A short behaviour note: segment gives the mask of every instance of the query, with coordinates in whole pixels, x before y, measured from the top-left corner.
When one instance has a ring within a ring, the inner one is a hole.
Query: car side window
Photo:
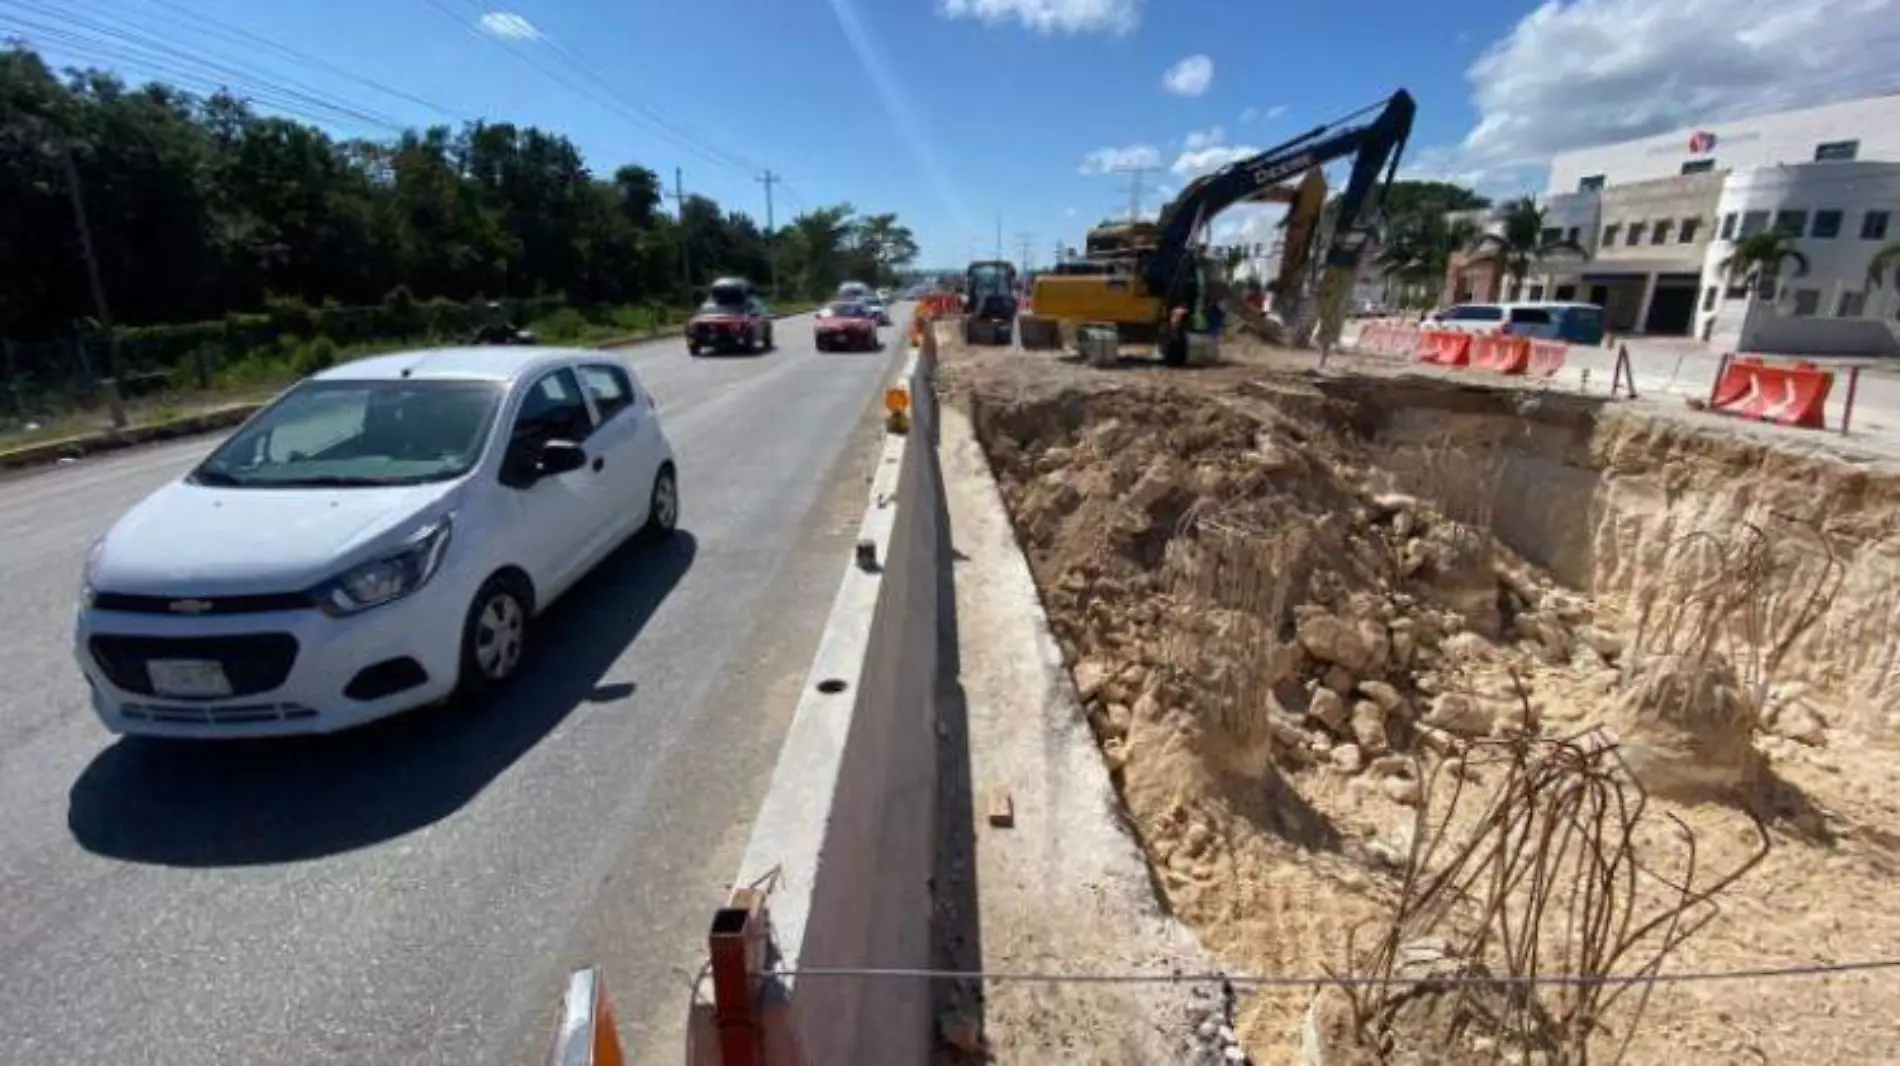
[[[1527,308],[1512,309],[1511,318],[1512,323],[1520,323],[1542,325],[1548,325],[1552,321],[1550,313],[1547,309]]]
[[[589,364],[579,368],[579,378],[592,399],[600,421],[605,422],[633,403],[633,389],[624,368],[609,364]]]
[[[573,370],[563,368],[546,374],[529,389],[517,414],[511,440],[514,445],[542,445],[553,439],[581,443],[595,427]]]

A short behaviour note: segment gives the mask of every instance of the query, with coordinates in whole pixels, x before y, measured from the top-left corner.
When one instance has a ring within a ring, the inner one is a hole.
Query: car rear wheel
[[[688,346],[689,355],[696,357],[701,354],[701,347],[696,343],[689,343]]]
[[[521,580],[506,574],[497,574],[484,583],[473,600],[464,626],[458,694],[464,698],[480,699],[492,693],[517,672],[524,654],[531,620],[531,600]]]

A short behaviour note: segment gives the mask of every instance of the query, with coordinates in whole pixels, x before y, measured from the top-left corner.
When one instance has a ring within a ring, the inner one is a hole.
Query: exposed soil
[[[1665,961],[1664,970],[1710,970],[1900,956],[1900,912],[1880,904],[1892,895],[1900,798],[1888,758],[1899,728],[1900,471],[1786,448],[1691,419],[1557,394],[1480,388],[1427,377],[1305,372],[1311,355],[1274,354],[1199,371],[1090,370],[1046,356],[944,347],[939,381],[950,400],[969,409],[1117,788],[1169,907],[1236,973],[1309,974],[1360,967],[1347,939],[1362,947],[1390,920],[1420,803],[1439,808],[1445,780],[1467,780],[1480,793],[1504,777],[1482,754],[1514,736],[1574,736],[1594,728],[1651,794],[1654,819],[1671,814],[1695,834],[1698,881],[1745,864],[1758,847],[1754,815],[1767,824],[1773,848],[1720,898],[1721,913]],[[1672,985],[1653,993],[1627,1062],[1895,1061],[1900,1037],[1887,1009],[1900,985],[1893,973]],[[1240,1035],[1260,1062],[1294,1062],[1312,989],[1254,995]],[[1406,1042],[1409,1061],[1538,1060],[1474,1028],[1458,1043]],[[1683,871],[1681,839],[1662,821],[1639,842],[1657,868]],[[1614,1014],[1594,1051],[1606,1062],[1624,1035]],[[1402,1023],[1422,1032],[1449,1024],[1422,1011]],[[1334,1062],[1361,1057],[1336,1044]]]

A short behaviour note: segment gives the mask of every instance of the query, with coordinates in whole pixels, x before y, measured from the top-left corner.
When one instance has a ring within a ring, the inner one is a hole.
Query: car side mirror
[[[563,440],[551,440],[542,445],[538,452],[535,475],[539,478],[555,477],[582,468],[589,460],[581,444]]]

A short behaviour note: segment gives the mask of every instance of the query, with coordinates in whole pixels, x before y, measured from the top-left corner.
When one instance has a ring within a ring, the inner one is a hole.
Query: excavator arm
[[[1190,184],[1161,214],[1159,244],[1146,263],[1145,278],[1149,292],[1163,298],[1163,307],[1172,307],[1192,274],[1191,247],[1205,225],[1230,206],[1254,198],[1283,181],[1346,155],[1355,155],[1353,167],[1337,206],[1326,264],[1330,267],[1354,268],[1364,244],[1358,217],[1383,172],[1386,185],[1393,179],[1417,109],[1411,95],[1402,89],[1387,99],[1370,120],[1358,125],[1344,125],[1356,116],[1314,130],[1248,158],[1239,160]]]

